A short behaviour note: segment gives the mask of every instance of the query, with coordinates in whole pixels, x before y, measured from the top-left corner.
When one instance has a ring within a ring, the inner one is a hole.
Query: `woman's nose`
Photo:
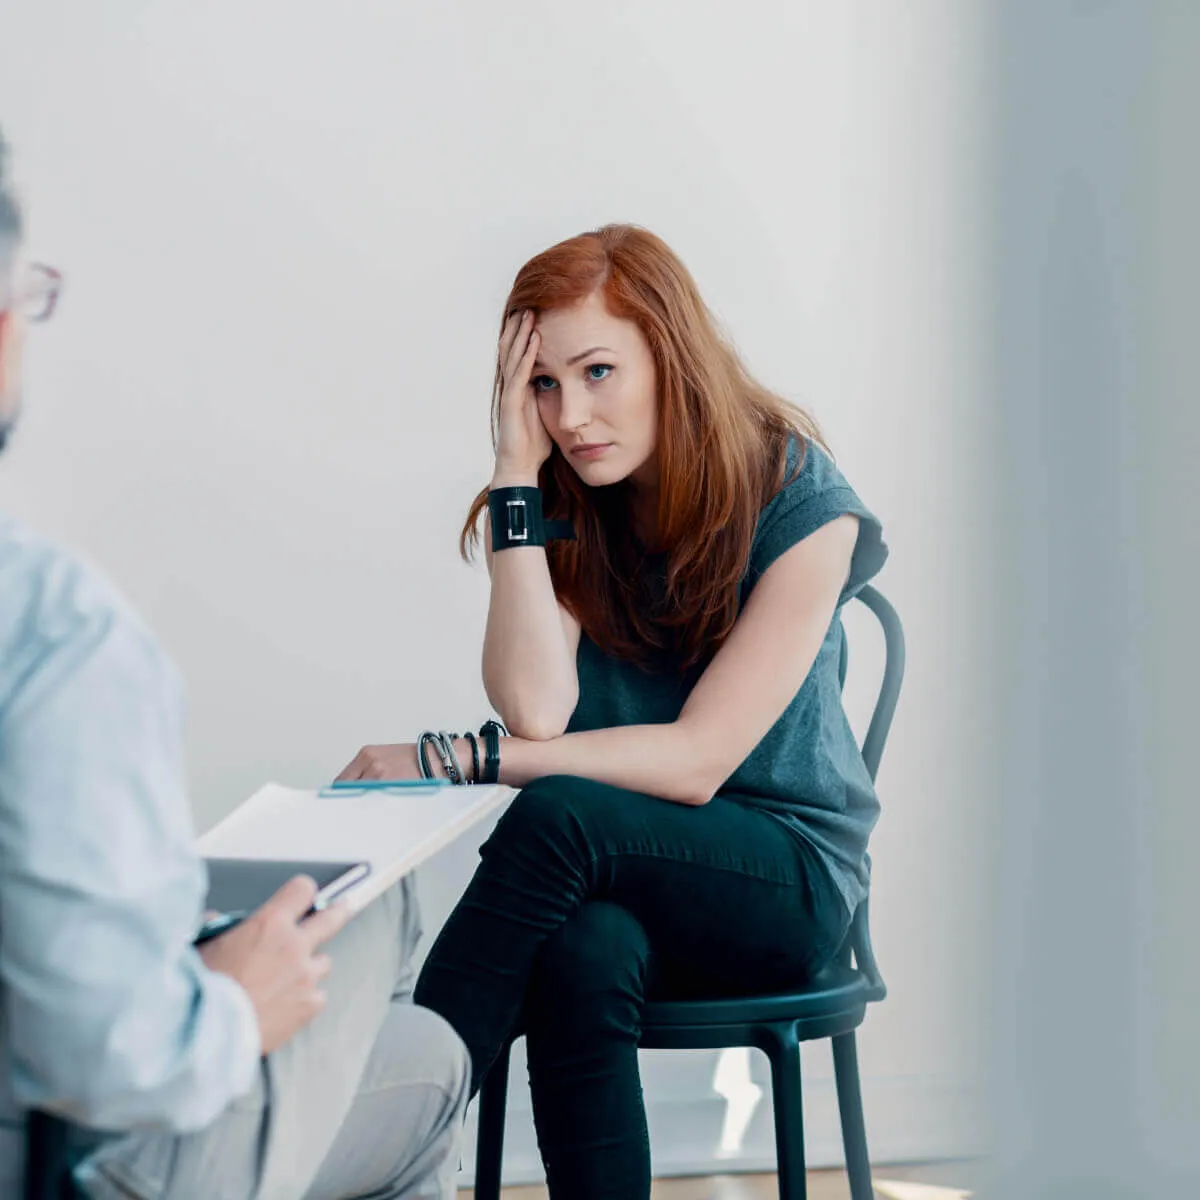
[[[559,418],[559,423],[564,432],[575,432],[585,427],[591,421],[591,401],[585,389],[578,387],[563,387],[561,392]]]

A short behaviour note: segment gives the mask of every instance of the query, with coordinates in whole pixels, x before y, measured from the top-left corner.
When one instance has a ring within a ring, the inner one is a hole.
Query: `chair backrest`
[[[77,1126],[63,1118],[40,1110],[31,1110],[26,1117],[26,1154],[23,1200],[83,1200],[72,1180],[72,1171],[80,1162],[112,1135],[102,1133]]]
[[[874,587],[866,585],[857,596],[874,614],[882,627],[885,639],[885,667],[868,729],[861,750],[870,778],[875,780],[897,704],[905,670],[905,640],[899,616],[888,600]],[[838,962],[848,966],[852,952],[855,965],[867,978],[877,999],[883,999],[886,988],[878,969],[870,939],[868,913],[868,901],[865,897],[854,914],[848,938],[838,956]],[[843,636],[839,666],[840,681],[844,685],[848,663],[848,643]]]
[[[860,590],[858,597],[875,615],[883,629],[885,640],[885,667],[869,727],[862,746],[862,755],[872,781],[876,779],[879,765],[897,705],[905,668],[905,640],[899,616],[888,600],[874,587],[867,585]],[[839,668],[840,681],[844,685],[848,663],[848,640],[843,638]]]

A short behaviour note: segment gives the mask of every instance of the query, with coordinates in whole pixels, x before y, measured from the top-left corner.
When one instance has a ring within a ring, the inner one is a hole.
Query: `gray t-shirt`
[[[863,504],[825,452],[809,442],[799,473],[770,500],[760,515],[740,596],[743,605],[757,580],[780,555],[814,531],[843,514],[857,515],[860,525],[849,576],[824,642],[804,683],[781,717],[719,791],[720,795],[767,811],[814,846],[851,911],[866,894],[869,880],[868,836],[878,817],[879,803],[841,702],[839,659],[844,636],[840,609],[880,570],[888,554],[879,522]],[[664,655],[649,667],[607,656],[585,633],[581,638],[577,661],[580,697],[567,732],[675,721],[704,666],[686,672]],[[797,439],[789,448],[786,478],[791,478],[802,446]],[[646,569],[653,573],[666,567],[662,559],[650,558]]]

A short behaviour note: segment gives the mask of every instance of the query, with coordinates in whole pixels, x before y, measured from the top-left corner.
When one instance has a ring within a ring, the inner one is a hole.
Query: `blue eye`
[[[540,375],[532,378],[531,383],[536,393],[542,393],[548,391],[557,386],[557,382],[547,375]]]
[[[591,364],[588,369],[588,376],[591,381],[596,382],[602,381],[613,369],[612,365],[602,364]],[[596,372],[604,372],[597,376]]]

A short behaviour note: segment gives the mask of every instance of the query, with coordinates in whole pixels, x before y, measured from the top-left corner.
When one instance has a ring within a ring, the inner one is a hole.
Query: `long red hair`
[[[531,259],[518,273],[504,308],[501,329],[511,314],[531,308],[535,313],[575,304],[600,290],[612,315],[635,321],[648,341],[656,367],[658,398],[657,458],[659,470],[658,548],[666,555],[665,588],[648,593],[638,577],[645,556],[631,535],[627,483],[601,489],[586,487],[556,446],[539,473],[546,517],[572,520],[578,540],[551,542],[546,550],[556,596],[600,648],[617,657],[646,663],[668,649],[688,668],[709,659],[727,637],[739,613],[739,595],[760,510],[785,481],[787,445],[795,436],[824,443],[810,416],[755,381],[719,329],[685,266],[662,240],[640,227],[613,224],[561,242]],[[474,499],[462,533],[461,550],[468,560],[479,541],[480,520],[487,509],[487,488]],[[494,443],[503,377],[498,363],[493,390],[492,427]]]

